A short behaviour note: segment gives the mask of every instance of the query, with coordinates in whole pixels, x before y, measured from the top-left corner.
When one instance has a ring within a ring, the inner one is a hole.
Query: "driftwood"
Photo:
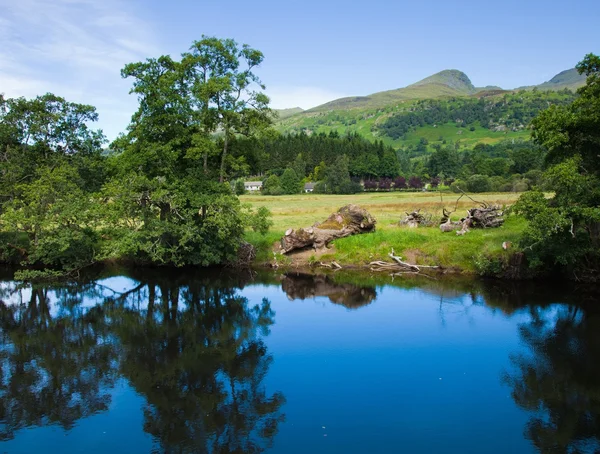
[[[351,204],[340,208],[337,212],[330,215],[324,222],[315,224],[311,227],[298,229],[288,229],[285,234],[281,239],[281,252],[285,254],[294,250],[312,247],[315,249],[325,247],[333,240],[357,234],[371,232],[375,230],[376,220],[365,210],[355,205]]]
[[[394,275],[411,274],[420,274],[423,269],[440,269],[440,266],[432,266],[411,264],[403,261],[401,257],[395,255],[393,248],[392,251],[388,255],[394,262],[374,261],[369,264],[371,271],[381,272],[379,271],[390,272]]]
[[[406,212],[406,217],[400,221],[400,225],[405,225],[411,228],[415,228],[421,226],[429,226],[433,225],[432,216],[431,214],[426,212],[422,213],[420,212],[420,208],[410,213]]]
[[[468,232],[470,228],[491,228],[500,227],[504,222],[504,212],[498,205],[489,206],[484,202],[479,202],[475,200],[459,188],[462,194],[457,200],[454,210],[450,211],[443,208],[443,216],[441,220],[440,228],[442,232],[449,232],[454,230],[455,228],[460,227],[456,232],[457,235],[463,235]],[[465,196],[475,203],[479,204],[479,207],[472,208],[467,210],[467,216],[458,221],[451,221],[450,215],[456,211],[458,207],[458,203],[463,196]]]

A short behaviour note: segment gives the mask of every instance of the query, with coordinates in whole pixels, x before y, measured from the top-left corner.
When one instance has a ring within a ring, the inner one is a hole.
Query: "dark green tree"
[[[280,180],[281,188],[284,194],[298,194],[301,190],[301,181],[298,177],[296,173],[293,168],[288,168],[283,173]]]
[[[525,193],[516,205],[516,210],[528,219],[529,225],[521,242],[533,267],[543,272],[559,268],[567,272],[573,279],[597,280],[600,275],[600,160],[597,153],[600,148],[600,58],[590,53],[577,66],[578,71],[588,76],[586,85],[578,90],[579,96],[571,105],[560,107],[553,106],[540,114],[533,122],[533,136],[536,142],[548,149],[547,162],[551,167],[544,174],[545,188],[555,193],[550,199],[539,191]]]

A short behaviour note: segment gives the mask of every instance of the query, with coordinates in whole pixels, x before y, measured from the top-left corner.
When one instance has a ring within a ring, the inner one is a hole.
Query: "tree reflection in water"
[[[534,414],[527,425],[525,435],[541,453],[583,453],[600,452],[600,310],[596,303],[590,306],[556,305],[530,310],[532,320],[519,326],[521,338],[530,349],[530,355],[518,354],[511,358],[516,370],[515,374],[507,374],[505,380],[512,388],[512,396],[517,405]]]
[[[0,302],[0,326],[2,337],[0,377],[2,438],[11,438],[18,429],[34,425],[59,424],[67,430],[79,419],[107,409],[110,402],[110,389],[117,378],[123,377],[146,399],[143,428],[165,452],[260,452],[271,445],[279,424],[284,418],[281,408],[285,401],[282,394],[267,395],[263,381],[272,360],[263,341],[273,322],[274,314],[267,299],[254,306],[237,294],[231,283],[205,279],[171,279],[157,275],[143,279],[131,290],[121,294],[107,292],[96,284],[70,290],[33,287],[30,299],[19,304]],[[85,296],[96,298],[97,304],[85,311],[81,304]],[[16,295],[17,290],[4,288],[3,298]],[[54,311],[50,307],[49,293],[55,294]]]
[[[107,409],[110,402],[109,388],[114,384],[116,372],[113,367],[117,354],[110,340],[110,334],[102,322],[102,312],[100,308],[83,313],[78,304],[89,289],[82,286],[74,285],[66,288],[56,289],[52,294],[61,310],[58,314],[51,314],[50,289],[38,287],[22,292],[15,288],[3,288],[3,292],[26,297],[20,304],[8,304],[0,300],[0,329],[2,338],[0,374],[0,436],[2,440],[13,438],[16,431],[24,427],[35,425],[59,424],[66,429],[72,428],[77,420]]]
[[[375,300],[377,296],[375,287],[361,286],[350,283],[339,283],[327,276],[323,275],[314,275],[302,273],[287,273],[282,278],[282,288],[290,300],[313,298],[320,296],[327,297],[332,303],[341,305],[352,310],[369,304]]]

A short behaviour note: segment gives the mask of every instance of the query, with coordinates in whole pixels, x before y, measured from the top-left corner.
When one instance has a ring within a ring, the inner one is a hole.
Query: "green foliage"
[[[245,217],[244,223],[254,231],[264,236],[269,232],[269,230],[273,225],[273,221],[271,220],[272,214],[270,210],[267,207],[261,206],[255,212],[250,204],[243,204],[243,213]]]
[[[245,180],[239,179],[235,181],[234,186],[234,191],[237,196],[242,195],[246,193],[245,185],[244,181]]]
[[[420,127],[443,124],[454,122],[461,127],[471,124],[474,132],[476,123],[486,129],[523,129],[540,112],[547,107],[549,102],[558,105],[565,105],[573,101],[575,96],[552,92],[545,93],[537,92],[522,94],[506,94],[502,96],[473,98],[453,98],[449,100],[427,100],[417,101],[411,109],[393,115],[379,125],[379,129],[382,133],[393,139],[397,139]]]
[[[263,194],[268,195],[279,195],[283,193],[282,191],[280,178],[277,175],[273,174],[267,178],[263,184],[262,190]]]
[[[450,188],[453,192],[458,193],[462,192],[467,190],[467,182],[463,180],[456,180],[451,183]]]
[[[283,194],[297,194],[301,192],[302,188],[302,184],[296,173],[293,168],[289,168],[284,171],[281,177],[280,181],[281,187]]]
[[[362,191],[362,186],[358,183],[354,182],[350,179],[349,166],[349,159],[345,154],[337,158],[327,169],[327,174],[322,186],[319,186],[318,192],[323,191],[332,194],[352,194]]]
[[[224,180],[227,175],[246,174],[249,167],[245,156],[230,156],[227,148],[240,135],[246,135],[248,144],[269,125],[271,116],[267,97],[255,88],[265,89],[252,70],[263,61],[262,53],[245,45],[239,47],[235,41],[204,37],[178,60],[164,56],[126,65],[122,72],[123,77],[133,79],[133,91],[140,103],[127,132],[111,144],[111,152],[106,158],[102,153],[103,135],[86,127],[98,118],[93,107],[70,103],[51,94],[31,100],[0,98],[0,149],[4,154],[0,160],[0,188],[4,197],[0,202],[0,235],[12,242],[0,248],[0,256],[11,261],[18,259],[25,265],[62,268],[71,271],[101,260],[122,260],[171,266],[223,264],[234,260],[247,225],[263,233],[269,229],[269,213],[264,210],[251,214],[243,213],[240,203]],[[243,182],[238,180],[234,188],[239,193],[243,191]]]
[[[490,178],[484,175],[471,175],[467,180],[467,190],[471,192],[481,193],[484,192],[490,192],[492,188],[491,187],[491,183]]]
[[[550,166],[541,179],[543,187],[555,193],[549,200],[539,191],[522,194],[515,210],[529,220],[529,227],[525,232],[521,242],[528,255],[532,267],[542,270],[558,269],[569,272],[572,278],[586,280],[597,280],[600,273],[600,162],[598,155],[600,140],[600,58],[590,54],[577,66],[579,71],[588,75],[587,84],[578,90],[580,96],[570,106],[558,107],[552,106],[533,121],[535,140],[548,149],[547,162]]]

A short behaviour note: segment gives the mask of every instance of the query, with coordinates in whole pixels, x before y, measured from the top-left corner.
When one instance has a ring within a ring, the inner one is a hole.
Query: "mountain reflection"
[[[520,336],[529,349],[529,354],[514,355],[511,359],[517,371],[506,376],[505,381],[511,386],[513,400],[524,410],[531,412],[532,416],[525,429],[525,435],[541,453],[583,453],[600,452],[600,336],[600,308],[596,304],[581,306],[567,305],[530,308],[531,320],[520,326]]]
[[[339,304],[351,309],[358,308],[369,304],[375,300],[377,296],[376,291],[374,287],[360,286],[350,283],[339,283],[324,275],[314,275],[299,273],[288,273],[283,276],[282,283],[282,288],[290,300],[298,299],[302,300],[319,296],[327,297],[333,304]]]
[[[155,273],[139,281],[130,289],[120,293],[93,283],[68,289],[3,287],[0,305],[0,327],[2,338],[0,353],[0,437],[8,440],[22,427],[56,424],[68,430],[77,420],[108,409],[111,389],[117,379],[124,378],[145,400],[143,430],[154,437],[160,452],[258,453],[269,447],[284,417],[280,410],[285,401],[282,393],[267,394],[263,382],[272,360],[263,339],[268,334],[275,317],[268,300],[252,306],[230,282],[204,278],[171,278]]]

